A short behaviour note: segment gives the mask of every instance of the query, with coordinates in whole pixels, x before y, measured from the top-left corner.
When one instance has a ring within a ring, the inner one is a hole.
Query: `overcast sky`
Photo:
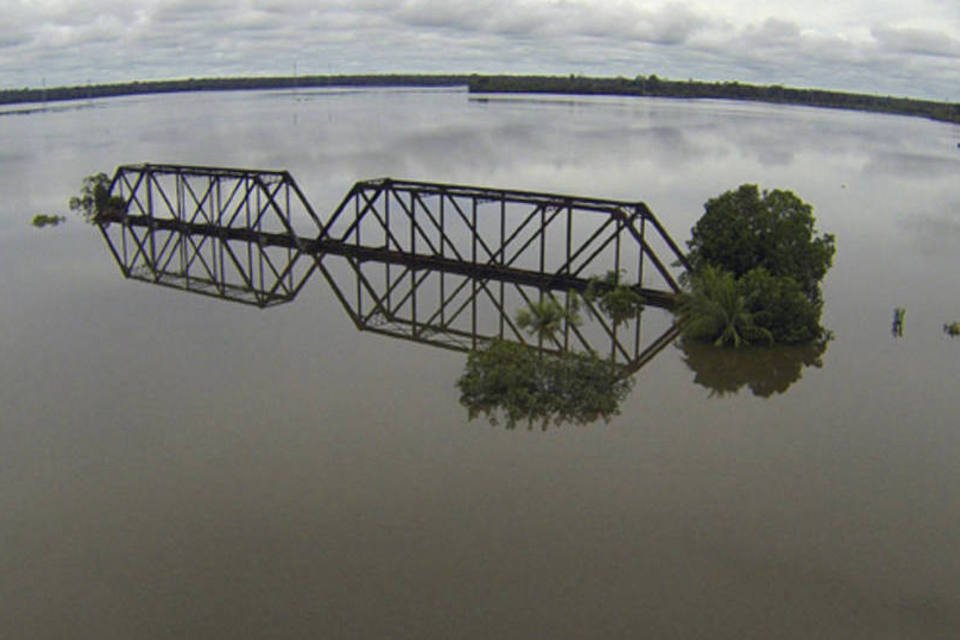
[[[0,0],[0,88],[52,86],[96,82],[235,75],[359,73],[376,72],[446,72],[583,74],[632,76],[654,74],[673,79],[729,80],[829,88],[960,101],[960,0],[515,0],[82,0]]]

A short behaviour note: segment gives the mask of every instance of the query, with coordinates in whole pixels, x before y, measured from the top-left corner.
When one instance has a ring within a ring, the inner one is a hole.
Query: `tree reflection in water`
[[[624,375],[624,368],[591,353],[548,353],[529,346],[502,340],[493,340],[487,347],[470,352],[464,373],[456,383],[461,393],[460,402],[468,409],[471,420],[482,415],[495,426],[503,422],[508,430],[525,421],[530,430],[537,424],[545,431],[551,424],[571,423],[585,425],[602,419],[606,421],[619,413],[619,406],[631,389],[633,379]]]
[[[710,390],[711,397],[738,393],[746,385],[755,396],[766,398],[778,393],[783,393],[802,377],[803,368],[812,366],[820,369],[823,364],[822,358],[827,349],[829,338],[802,345],[758,346],[736,349],[725,349],[711,344],[689,339],[681,339],[676,344],[683,353],[684,362],[695,373],[694,382]]]

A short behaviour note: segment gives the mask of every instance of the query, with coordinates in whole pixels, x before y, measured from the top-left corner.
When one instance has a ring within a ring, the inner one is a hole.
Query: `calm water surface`
[[[943,335],[941,324],[959,319],[960,127],[898,117],[712,102],[627,99],[471,99],[462,91],[375,91],[236,93],[125,98],[0,117],[0,600],[0,638],[942,638],[960,635],[960,393],[960,342]],[[86,174],[142,161],[290,169],[318,211],[332,211],[354,180],[383,176],[645,200],[678,240],[685,240],[706,199],[745,182],[792,189],[815,207],[820,229],[837,235],[836,264],[825,280],[825,324],[836,334],[817,366],[794,361],[777,382],[725,371],[708,357],[670,346],[636,375],[633,391],[610,424],[512,431],[467,419],[454,384],[464,367],[465,355],[357,331],[323,279],[313,279],[294,303],[263,311],[124,280],[96,230],[76,220],[42,231],[28,225],[34,213],[60,213]],[[890,336],[893,307],[907,308],[905,336]]]

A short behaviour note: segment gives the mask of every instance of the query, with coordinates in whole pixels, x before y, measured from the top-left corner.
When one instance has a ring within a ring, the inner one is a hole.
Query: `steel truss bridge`
[[[643,296],[646,306],[670,309],[679,289],[677,278],[687,266],[685,256],[645,203],[388,179],[357,182],[328,217],[319,217],[289,172],[173,165],[143,164],[117,167],[109,191],[124,200],[124,210],[104,213],[96,222],[125,277],[264,308],[292,301],[315,272],[322,274],[358,328],[467,352],[495,336],[557,352],[582,351],[605,353],[632,372],[676,337],[673,321],[660,322],[663,332],[650,341],[641,329],[642,314],[615,325],[580,295],[594,278],[615,270]],[[531,338],[518,328],[511,312],[549,296],[566,308],[582,300],[587,321],[580,325],[567,322],[550,338]]]

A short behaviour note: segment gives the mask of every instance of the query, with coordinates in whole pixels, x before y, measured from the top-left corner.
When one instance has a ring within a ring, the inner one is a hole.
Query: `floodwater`
[[[959,319],[960,127],[900,117],[731,103],[608,98],[471,98],[462,90],[379,90],[198,94],[126,98],[0,115],[0,638],[942,638],[960,635],[960,393],[960,340],[944,335],[942,324]],[[353,181],[383,176],[645,201],[678,241],[684,241],[707,199],[745,182],[792,190],[814,206],[820,230],[837,236],[836,262],[826,279],[824,324],[835,336],[825,349],[719,362],[711,353],[674,343],[635,374],[633,390],[610,423],[511,430],[468,418],[456,386],[466,355],[357,329],[324,278],[312,278],[294,302],[263,310],[124,279],[97,229],[78,220],[42,230],[29,225],[35,213],[61,214],[85,175],[140,161],[289,169],[320,214],[333,210]],[[907,309],[903,337],[890,334],[894,307]]]

